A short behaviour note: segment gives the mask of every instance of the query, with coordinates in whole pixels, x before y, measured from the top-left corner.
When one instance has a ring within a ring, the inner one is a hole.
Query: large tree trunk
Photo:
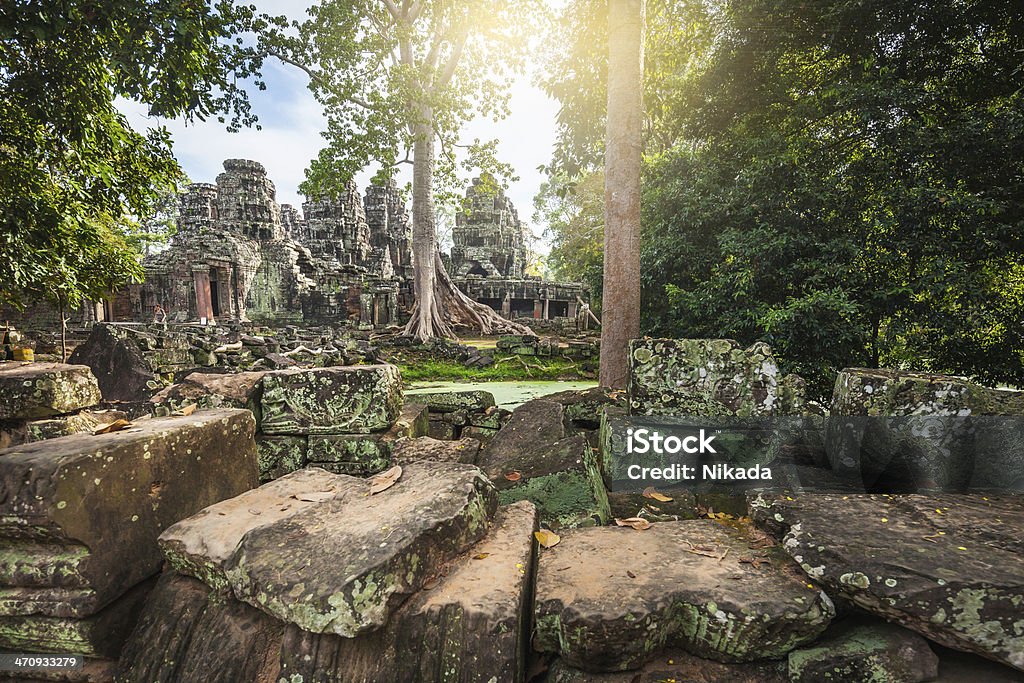
[[[437,246],[433,184],[435,152],[435,135],[431,121],[433,112],[428,109],[419,111],[419,122],[416,126],[413,154],[413,241],[414,291],[416,299],[411,317],[405,328],[405,333],[424,341],[437,337],[456,339],[455,327],[460,326],[476,329],[483,334],[507,333],[512,334],[531,334],[529,328],[503,318],[488,306],[473,301],[457,288],[446,271]]]
[[[643,51],[645,0],[609,0],[609,52],[607,132],[605,175],[604,273],[602,304],[602,327],[600,361],[600,385],[623,390],[628,385],[628,347],[630,340],[638,338],[640,328],[640,191]]]

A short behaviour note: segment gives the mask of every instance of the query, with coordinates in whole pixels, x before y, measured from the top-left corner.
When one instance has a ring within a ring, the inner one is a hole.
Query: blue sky
[[[135,127],[144,128],[158,124],[166,126],[173,134],[175,154],[191,179],[196,182],[212,182],[222,170],[222,161],[227,158],[249,158],[263,163],[276,187],[279,202],[302,205],[298,189],[305,168],[322,146],[321,132],[325,126],[320,107],[306,89],[306,76],[296,68],[269,61],[264,71],[268,89],[263,92],[252,89],[249,95],[263,130],[247,129],[232,134],[214,120],[186,125],[181,120],[147,119],[145,107],[125,100],[120,106]],[[524,222],[531,223],[532,200],[544,178],[536,166],[548,163],[555,138],[555,119],[559,106],[532,84],[532,74],[526,74],[512,87],[511,116],[497,123],[489,119],[471,121],[464,129],[463,141],[499,139],[499,159],[513,165],[520,180],[511,186],[508,193]],[[295,15],[306,4],[285,0],[262,0],[255,3],[262,11]],[[373,170],[369,169],[359,178],[360,190],[364,189]],[[531,226],[539,238],[541,230],[538,226]]]

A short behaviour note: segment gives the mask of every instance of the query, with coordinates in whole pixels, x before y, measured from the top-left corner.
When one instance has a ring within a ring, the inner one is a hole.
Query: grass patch
[[[388,359],[400,368],[404,381],[509,381],[594,379],[596,368],[589,363],[557,357],[511,357],[506,354],[496,355],[496,364],[482,368],[467,368],[459,362],[429,358],[412,358],[407,352],[400,357]]]

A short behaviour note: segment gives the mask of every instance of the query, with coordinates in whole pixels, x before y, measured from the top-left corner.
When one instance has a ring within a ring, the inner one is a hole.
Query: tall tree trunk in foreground
[[[437,337],[456,339],[455,326],[463,326],[477,329],[483,334],[533,334],[528,327],[505,319],[488,306],[475,302],[458,289],[447,272],[437,246],[433,184],[435,149],[435,135],[431,120],[434,112],[421,109],[416,127],[413,155],[413,253],[415,304],[404,332],[425,341]]]
[[[607,132],[605,174],[604,269],[600,366],[600,385],[623,390],[628,385],[628,344],[640,334],[640,194],[643,50],[645,0],[609,0],[609,50]]]

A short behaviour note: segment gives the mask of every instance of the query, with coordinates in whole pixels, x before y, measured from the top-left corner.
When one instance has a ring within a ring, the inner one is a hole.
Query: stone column
[[[196,295],[197,316],[201,322],[204,318],[209,325],[214,323],[213,315],[211,294],[209,272],[209,266],[204,265],[192,266]]]
[[[534,305],[533,318],[537,319],[541,318],[543,314],[543,310],[542,303],[540,299],[534,299]]]

